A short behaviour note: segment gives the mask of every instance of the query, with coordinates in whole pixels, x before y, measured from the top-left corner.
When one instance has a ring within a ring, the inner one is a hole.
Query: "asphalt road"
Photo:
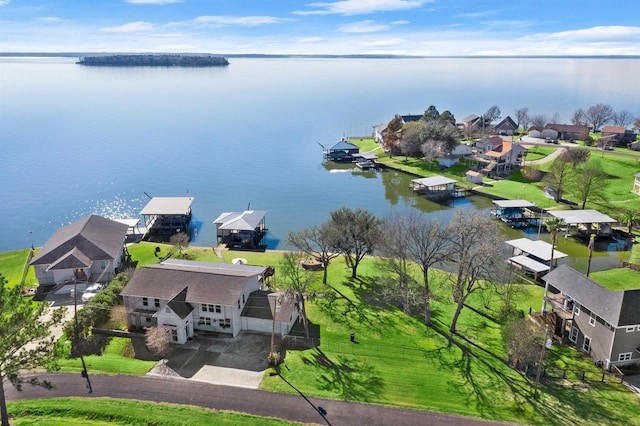
[[[242,412],[259,416],[280,418],[288,420],[307,423],[338,425],[409,425],[414,426],[418,424],[440,426],[483,426],[505,424],[425,411],[408,410],[378,405],[312,398],[308,402],[301,395],[290,395],[258,390],[209,384],[181,379],[163,378],[144,376],[121,376],[89,375],[94,393],[88,394],[86,380],[79,374],[38,374],[40,380],[48,380],[54,384],[55,389],[51,390],[25,385],[22,392],[18,392],[10,384],[5,386],[6,397],[8,401],[51,398],[58,397],[77,397],[96,398],[105,397],[163,402],[198,406],[215,409]],[[316,410],[309,402],[326,411],[326,421]]]

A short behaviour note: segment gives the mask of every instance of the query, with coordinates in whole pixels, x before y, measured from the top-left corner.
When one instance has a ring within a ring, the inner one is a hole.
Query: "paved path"
[[[10,385],[5,386],[6,398],[9,401],[61,397],[78,397],[95,398],[106,397],[191,405],[214,409],[248,413],[259,416],[280,418],[305,423],[340,425],[393,425],[397,426],[427,424],[433,426],[483,426],[505,424],[457,416],[425,411],[409,410],[378,405],[313,398],[308,398],[311,403],[326,410],[327,423],[314,407],[301,396],[227,386],[223,386],[175,378],[162,378],[146,376],[123,376],[89,375],[94,393],[88,394],[85,379],[79,374],[60,374],[49,373],[37,375],[40,379],[52,381],[56,388],[51,390],[25,385],[22,392],[18,392]]]

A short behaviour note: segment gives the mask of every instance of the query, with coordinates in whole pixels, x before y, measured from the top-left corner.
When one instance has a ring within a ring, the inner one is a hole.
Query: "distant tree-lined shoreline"
[[[215,56],[185,55],[161,55],[149,54],[147,55],[122,55],[92,56],[80,58],[77,64],[89,66],[118,66],[137,67],[144,66],[177,67],[199,67],[228,66],[229,62],[225,57]]]

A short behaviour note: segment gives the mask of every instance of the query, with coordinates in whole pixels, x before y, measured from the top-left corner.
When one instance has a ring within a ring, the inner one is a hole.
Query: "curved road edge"
[[[213,409],[240,412],[265,417],[271,417],[306,423],[325,424],[324,419],[301,396],[258,390],[227,386],[170,378],[161,378],[149,376],[103,375],[90,375],[93,392],[89,395],[85,380],[80,374],[55,373],[37,374],[39,380],[47,380],[56,387],[52,390],[25,385],[20,393],[11,384],[5,387],[6,400],[10,401],[70,397],[97,398],[104,397],[190,405]],[[372,404],[313,398],[308,398],[318,407],[322,407],[327,412],[326,417],[332,426],[347,425],[405,425],[428,424],[434,426],[451,426],[455,425],[472,426],[505,425],[506,423],[493,422],[459,416],[427,411],[419,411]]]

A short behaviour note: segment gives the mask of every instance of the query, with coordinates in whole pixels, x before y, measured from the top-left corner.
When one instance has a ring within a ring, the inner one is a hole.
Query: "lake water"
[[[57,228],[94,212],[109,217],[136,217],[150,196],[194,196],[193,211],[198,228],[197,245],[211,246],[215,240],[214,218],[223,211],[266,210],[269,248],[284,248],[287,232],[325,221],[330,211],[343,206],[367,208],[381,217],[392,210],[420,209],[447,221],[454,209],[414,197],[408,188],[409,177],[395,172],[381,173],[326,167],[319,143],[329,147],[343,137],[371,135],[373,125],[389,121],[395,114],[420,114],[430,105],[450,111],[459,119],[498,104],[504,117],[525,106],[531,114],[558,112],[564,123],[575,109],[608,102],[615,108],[640,112],[640,59],[539,59],[521,58],[489,59],[345,59],[231,58],[229,67],[201,69],[169,68],[98,68],[77,66],[74,58],[0,58],[0,213],[5,219],[0,241],[0,250],[5,251],[43,244]],[[455,208],[487,209],[490,201],[475,197],[456,201]]]

